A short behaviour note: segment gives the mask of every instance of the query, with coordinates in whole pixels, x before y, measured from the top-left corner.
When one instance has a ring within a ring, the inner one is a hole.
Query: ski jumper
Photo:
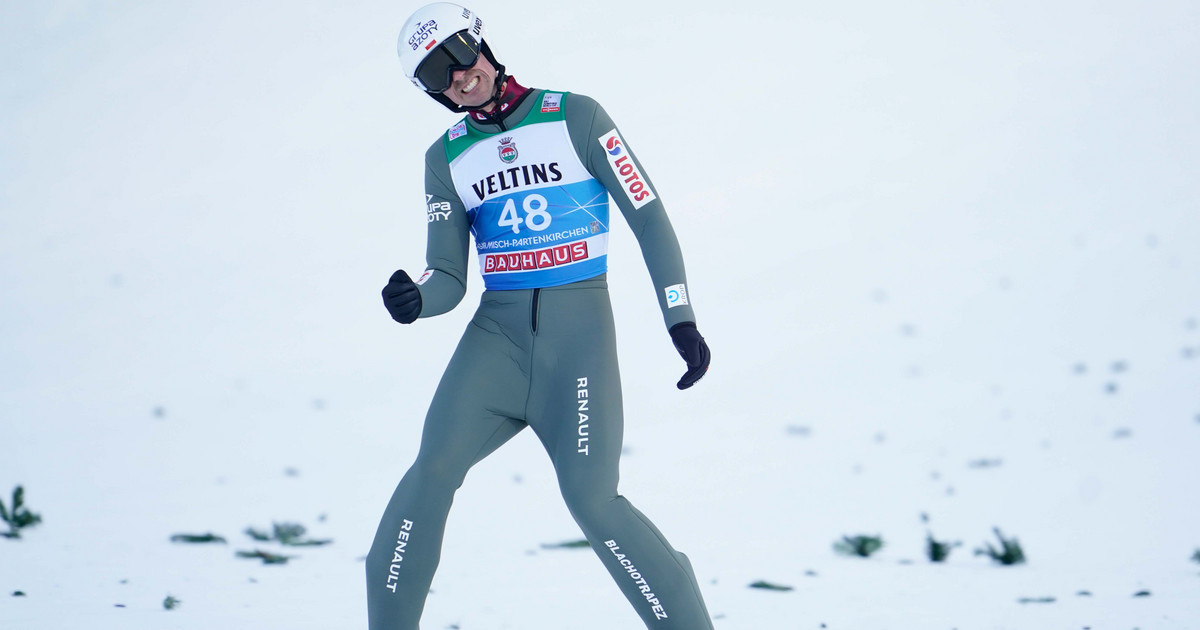
[[[417,458],[400,482],[384,512],[366,562],[370,630],[416,630],[439,559],[447,512],[469,469],[523,429],[531,426],[552,460],[564,500],[592,548],[649,629],[700,630],[713,628],[688,559],[669,544],[657,528],[617,491],[623,427],[622,403],[613,320],[606,280],[610,194],[638,240],[667,326],[695,320],[687,295],[683,261],[674,231],[650,182],[608,115],[593,99],[576,94],[532,89],[497,123],[482,123],[468,116],[443,135],[426,153],[426,192],[428,208],[427,269],[418,282],[422,318],[446,313],[465,295],[469,241],[473,234],[486,291],[447,367],[428,410]]]

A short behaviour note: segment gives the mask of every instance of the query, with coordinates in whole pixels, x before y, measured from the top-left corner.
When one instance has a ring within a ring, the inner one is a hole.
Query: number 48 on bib
[[[501,210],[498,222],[499,227],[509,227],[514,234],[519,234],[521,224],[534,231],[541,231],[546,229],[550,226],[552,219],[551,214],[547,212],[548,204],[546,198],[539,194],[533,193],[525,196],[521,204],[526,216],[522,219],[518,215],[514,199],[509,198]]]

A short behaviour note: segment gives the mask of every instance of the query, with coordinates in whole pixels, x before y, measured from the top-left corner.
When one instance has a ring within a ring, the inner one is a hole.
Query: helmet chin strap
[[[495,77],[493,94],[489,100],[478,106],[467,109],[465,110],[472,113],[481,112],[485,114],[490,115],[486,110],[488,107],[497,103],[503,93],[504,84],[507,80],[507,76],[502,72]]]

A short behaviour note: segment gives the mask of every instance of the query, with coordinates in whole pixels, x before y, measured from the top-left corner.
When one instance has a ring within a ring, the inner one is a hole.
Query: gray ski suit
[[[419,281],[422,318],[443,314],[459,303],[465,292],[469,240],[474,235],[486,289],[434,395],[426,417],[418,456],[395,490],[382,518],[366,562],[370,629],[416,630],[438,562],[448,510],[468,470],[527,426],[531,426],[553,461],[564,500],[598,557],[649,628],[668,630],[701,630],[713,628],[687,556],[674,549],[652,523],[617,491],[623,425],[621,392],[612,314],[606,280],[609,194],[613,198],[639,241],[667,327],[696,320],[687,296],[683,262],[676,237],[660,200],[608,115],[594,100],[578,94],[532,90],[497,124],[482,124],[468,116],[440,138],[425,154],[428,225],[427,269]]]

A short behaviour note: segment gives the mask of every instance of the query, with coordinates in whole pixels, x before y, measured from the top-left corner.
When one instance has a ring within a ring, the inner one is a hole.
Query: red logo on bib
[[[528,252],[500,254],[488,254],[483,257],[483,273],[489,273],[528,271],[559,266],[588,259],[589,255],[587,242],[582,240],[574,243]]]

